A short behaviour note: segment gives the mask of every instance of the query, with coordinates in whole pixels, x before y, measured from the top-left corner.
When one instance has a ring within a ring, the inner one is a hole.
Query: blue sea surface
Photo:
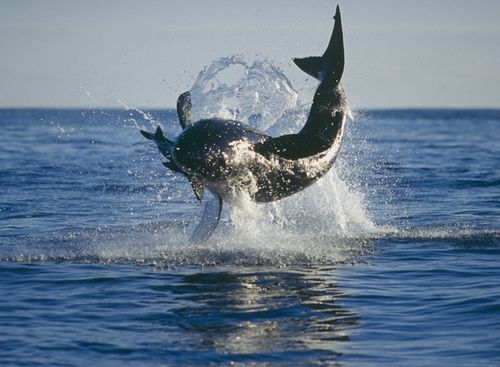
[[[221,225],[207,244],[189,244],[189,237],[202,212],[185,178],[166,170],[155,147],[141,137],[137,126],[151,128],[159,121],[172,138],[180,131],[175,111],[6,109],[0,111],[0,366],[216,366],[220,365],[293,366],[500,366],[500,110],[380,110],[355,112],[340,156],[331,173],[310,188],[282,202],[260,206],[242,201],[225,207]]]

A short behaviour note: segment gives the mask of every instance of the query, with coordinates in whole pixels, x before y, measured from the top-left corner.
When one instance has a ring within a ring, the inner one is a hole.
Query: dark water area
[[[348,128],[345,144],[332,172],[307,190],[279,203],[259,206],[242,201],[224,209],[221,226],[207,244],[189,244],[189,236],[203,212],[185,179],[164,169],[155,148],[141,137],[137,127],[151,129],[159,121],[172,138],[180,131],[174,111],[94,110],[23,110],[0,110],[0,366],[154,366],[205,365],[458,366],[500,366],[500,110],[380,110],[356,112]]]

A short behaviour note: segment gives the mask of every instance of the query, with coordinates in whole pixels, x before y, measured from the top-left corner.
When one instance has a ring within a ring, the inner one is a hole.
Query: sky
[[[174,106],[178,95],[191,87],[200,71],[218,57],[241,54],[251,58],[267,58],[281,68],[294,85],[315,84],[291,63],[291,58],[322,54],[330,37],[336,1],[275,0],[271,1],[215,0],[211,1],[193,0],[138,1],[116,0],[57,1],[47,0],[0,0],[0,108],[17,107],[110,107],[169,108]],[[339,2],[342,12],[346,54],[346,63],[343,82],[352,105],[358,108],[402,108],[425,107],[474,108],[500,108],[500,1],[496,0],[344,0]]]

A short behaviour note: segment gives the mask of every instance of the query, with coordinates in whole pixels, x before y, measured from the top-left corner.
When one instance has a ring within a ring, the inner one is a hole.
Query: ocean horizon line
[[[12,111],[35,110],[46,111],[50,110],[73,111],[132,111],[136,110],[153,111],[176,111],[176,106],[162,107],[154,106],[150,107],[144,106],[125,107],[109,106],[0,106],[0,111]],[[421,110],[450,111],[454,110],[457,111],[500,111],[500,106],[483,107],[465,106],[456,107],[450,106],[408,106],[392,107],[353,107],[353,111],[417,111]]]

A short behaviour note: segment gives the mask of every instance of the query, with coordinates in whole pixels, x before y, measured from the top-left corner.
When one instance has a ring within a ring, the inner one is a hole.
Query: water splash
[[[266,60],[257,60],[249,63],[240,56],[233,56],[215,60],[200,73],[191,90],[193,97],[193,105],[197,118],[215,117],[240,119],[275,136],[298,131],[305,123],[309,107],[301,104],[298,92],[294,90],[292,84],[279,69]],[[370,219],[364,200],[364,196],[356,183],[350,184],[344,180],[348,177],[354,177],[349,171],[360,168],[344,161],[341,156],[333,169],[316,184],[293,197],[270,204],[257,206],[249,210],[250,200],[234,201],[231,210],[240,211],[243,207],[249,215],[267,220],[271,217],[275,223],[304,227],[308,231],[312,230],[331,235],[357,236],[363,233],[376,231],[376,227]],[[238,229],[240,221],[247,226],[248,217],[233,212],[230,216]],[[262,116],[258,121],[252,118],[256,113]],[[257,221],[256,226],[261,228],[263,224]],[[312,96],[304,96],[308,100]]]
[[[106,227],[56,232],[43,236],[14,238],[0,246],[0,261],[31,262],[38,261],[92,263],[144,263],[159,267],[223,265],[262,265],[279,266],[302,265],[332,265],[364,261],[376,251],[376,243],[386,240],[407,241],[414,247],[416,243],[435,245],[436,240],[457,247],[473,247],[478,249],[499,252],[500,231],[469,228],[459,226],[395,229],[387,227],[378,227],[377,233],[345,236],[328,234],[328,231],[312,231],[309,222],[299,226],[283,226],[279,222],[285,218],[282,214],[270,213],[262,217],[261,207],[250,201],[235,207],[231,212],[231,220],[223,222],[214,235],[206,244],[194,244],[189,242],[189,234],[194,222],[187,220],[173,220],[166,222],[149,222],[130,227]]]
[[[167,218],[156,222],[98,228],[88,228],[9,240],[0,252],[0,258],[21,261],[37,260],[98,262],[119,261],[147,262],[162,266],[224,264],[271,264],[278,265],[352,262],[360,256],[371,252],[370,244],[373,238],[380,238],[380,230],[370,218],[364,192],[355,172],[363,168],[362,164],[353,164],[352,157],[342,152],[332,170],[318,182],[300,193],[280,201],[267,204],[256,204],[243,195],[236,195],[226,207],[222,222],[208,243],[201,245],[189,243],[189,236],[201,216],[202,208],[193,202],[188,183],[180,176],[176,181],[170,175],[165,181],[169,183],[168,195],[174,198],[160,205],[166,189],[163,185],[154,186],[158,193],[151,204],[146,197],[137,205],[152,208],[160,214],[168,206],[168,214],[156,218]],[[310,105],[299,102],[299,96],[283,73],[269,62],[260,60],[250,63],[237,56],[216,60],[201,73],[191,89],[196,118],[216,117],[236,118],[262,130],[278,135],[298,131],[305,121]],[[135,162],[127,164],[127,173],[140,182],[148,184],[151,177],[163,171],[158,159],[153,157],[154,150],[144,148],[144,157]],[[124,114],[125,125],[135,129],[143,127],[138,122],[154,125],[161,120],[143,111],[127,107],[131,115]],[[173,119],[161,123],[172,125]],[[235,78],[230,76],[237,71]],[[303,96],[307,100],[312,96]]]
[[[139,108],[130,106],[124,102],[118,99],[118,103],[127,111],[134,111],[140,115],[143,121],[148,122],[149,124],[148,128],[153,129],[160,125],[160,121],[151,114]],[[138,130],[144,129],[145,127],[139,124],[137,120],[135,119],[133,114],[130,114],[127,120],[129,122]]]
[[[225,261],[249,263],[275,262],[282,264],[298,261],[314,262],[323,261],[334,263],[347,260],[346,253],[364,252],[366,240],[380,234],[381,229],[374,224],[369,215],[361,183],[350,179],[357,177],[352,171],[363,168],[346,160],[341,154],[333,169],[317,183],[298,194],[280,201],[267,204],[256,204],[243,194],[234,195],[226,209],[223,221],[210,241],[202,247],[186,245],[187,238],[178,239],[183,245],[173,243],[171,234],[168,239],[169,250],[161,255],[163,259],[173,257],[177,262],[181,257],[183,262],[207,263]],[[273,135],[279,135],[298,131],[304,125],[310,104],[302,104],[292,84],[279,69],[266,60],[247,61],[240,55],[215,60],[201,72],[191,89],[193,104],[193,114],[196,119],[219,117],[237,119]],[[312,96],[303,96],[308,100]],[[188,226],[187,232],[193,229]]]
[[[284,113],[297,107],[298,95],[282,71],[267,60],[255,60],[251,62],[247,61],[244,56],[236,55],[229,57],[225,57],[214,60],[210,65],[200,72],[190,91],[193,103],[193,116],[196,120],[202,118],[217,117],[242,121],[255,128],[265,131],[281,117]]]

